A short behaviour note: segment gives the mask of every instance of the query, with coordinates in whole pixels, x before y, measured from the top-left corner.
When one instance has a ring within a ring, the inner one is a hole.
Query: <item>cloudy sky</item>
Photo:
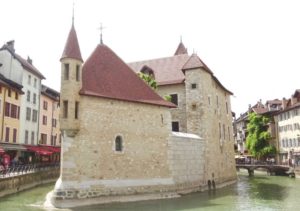
[[[126,62],[170,56],[174,54],[181,37],[190,54],[196,52],[200,57],[210,68],[223,85],[233,92],[232,103],[232,109],[238,114],[246,110],[249,104],[255,104],[258,99],[266,100],[286,97],[290,97],[296,89],[300,89],[300,3],[296,0],[75,0],[75,25],[83,58],[87,58],[99,42],[99,28],[101,21],[105,28],[103,32],[104,42]],[[57,90],[60,90],[60,66],[59,62],[72,21],[72,10],[73,0],[0,0],[0,20],[1,26],[0,45],[14,38],[16,52],[24,58],[29,56],[33,59],[33,63],[47,78],[43,83]]]

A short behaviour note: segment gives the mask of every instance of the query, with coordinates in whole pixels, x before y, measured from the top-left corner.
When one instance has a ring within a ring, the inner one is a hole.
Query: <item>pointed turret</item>
[[[188,54],[187,49],[187,47],[186,49],[184,45],[181,40],[174,55]]]
[[[72,19],[72,26],[68,36],[64,51],[60,60],[61,64],[61,87],[60,104],[62,105],[62,109],[60,113],[60,120],[61,130],[69,136],[73,136],[78,132],[79,128],[79,104],[80,100],[79,91],[81,89],[82,83],[81,75],[83,59],[82,59],[78,41],[76,33],[74,26],[74,22]]]
[[[76,59],[82,62],[84,62],[83,61],[80,50],[78,41],[77,36],[74,25],[73,23],[72,26],[68,36],[67,41],[65,45],[65,47],[62,55],[61,60],[65,58],[69,58]]]

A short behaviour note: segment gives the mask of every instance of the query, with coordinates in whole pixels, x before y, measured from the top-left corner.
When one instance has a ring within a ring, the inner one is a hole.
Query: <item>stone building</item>
[[[219,184],[235,179],[236,175],[235,171],[234,154],[234,141],[232,123],[232,116],[230,98],[232,94],[229,90],[225,88],[205,63],[195,54],[189,55],[183,43],[180,42],[173,56],[168,57],[129,63],[129,66],[136,72],[142,72],[146,74],[151,74],[157,82],[158,86],[157,92],[162,96],[170,95],[173,103],[178,106],[171,109],[172,127],[172,131],[177,131],[196,134],[206,140],[205,156],[205,178],[208,180],[213,179]]]
[[[180,82],[174,84],[170,83],[176,89],[171,93],[167,91],[170,87],[166,86],[164,90],[167,94],[173,94],[182,93],[182,99],[190,99],[184,103],[179,97],[179,104],[186,104],[185,110],[180,105],[178,109],[173,103],[166,101],[156,93],[138,77],[136,73],[125,63],[107,46],[101,42],[87,60],[83,63],[74,24],[73,23],[61,58],[60,126],[63,138],[62,145],[61,174],[50,197],[51,203],[58,207],[69,207],[97,203],[107,203],[115,201],[128,201],[175,197],[179,194],[219,187],[234,182],[236,177],[233,159],[233,148],[229,93],[195,55],[175,55],[186,60],[182,63],[185,75],[177,70],[169,75],[176,74],[181,77]],[[181,132],[172,132],[171,128],[175,126],[173,116],[175,111],[178,115],[178,120],[189,120],[178,124]],[[157,74],[150,65],[142,71]],[[184,84],[184,77],[188,78],[188,85]]]

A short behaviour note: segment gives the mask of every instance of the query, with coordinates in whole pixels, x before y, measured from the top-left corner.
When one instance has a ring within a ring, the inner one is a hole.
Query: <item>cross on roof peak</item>
[[[103,44],[103,34],[102,36],[103,29],[107,28],[105,27],[103,27],[102,23],[100,23],[100,27],[98,28],[100,31],[100,44]]]

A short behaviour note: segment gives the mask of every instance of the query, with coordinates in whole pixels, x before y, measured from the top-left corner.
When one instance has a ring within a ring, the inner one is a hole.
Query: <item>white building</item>
[[[0,73],[4,75],[7,78],[19,84],[23,85],[23,89],[24,95],[21,99],[20,112],[20,125],[19,136],[20,138],[19,143],[35,145],[39,144],[38,143],[39,125],[39,116],[41,85],[41,80],[46,78],[32,65],[32,61],[28,56],[27,60],[23,59],[22,57],[15,53],[14,45],[14,41],[11,41],[4,44],[0,50],[0,63],[2,64],[0,67]]]
[[[284,163],[295,164],[300,165],[300,91],[298,88],[289,100],[283,100],[283,109],[275,115],[275,120],[277,124],[278,136],[279,162]]]

